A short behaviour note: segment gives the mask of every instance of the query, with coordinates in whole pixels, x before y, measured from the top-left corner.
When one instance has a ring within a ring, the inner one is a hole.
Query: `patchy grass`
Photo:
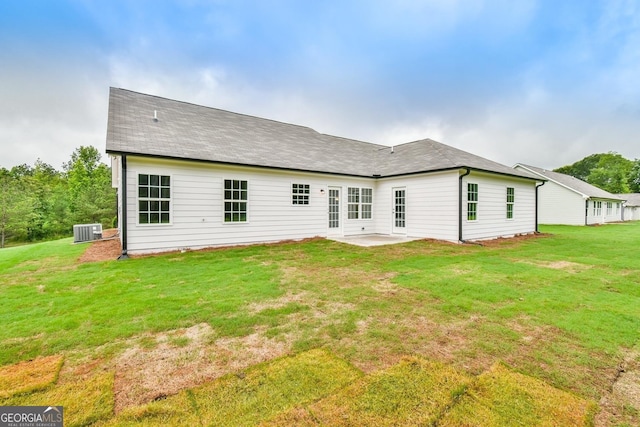
[[[90,372],[115,371],[118,395],[125,379],[129,396],[140,386],[147,387],[144,377],[131,374],[143,365],[145,372],[176,372],[177,378],[213,365],[218,370],[159,392],[168,396],[239,369],[276,357],[323,347],[368,374],[394,366],[408,354],[445,364],[472,375],[481,374],[502,360],[518,371],[581,397],[600,402],[620,378],[618,369],[626,350],[638,345],[640,319],[640,260],[637,256],[640,222],[594,227],[543,227],[544,238],[501,240],[483,247],[430,241],[416,241],[401,245],[361,248],[324,240],[155,256],[120,262],[78,263],[86,245],[72,245],[70,239],[0,250],[0,315],[4,321],[0,334],[0,366],[60,354],[66,361],[62,371],[74,372],[95,365]],[[631,401],[611,406],[610,422],[639,423],[638,410]],[[196,326],[209,330],[206,337],[193,338],[184,332]],[[122,409],[162,396],[149,392],[142,402],[131,400]],[[240,357],[247,348],[254,352],[247,358]]]
[[[57,380],[59,372],[64,359],[60,356],[49,356],[8,366],[0,367],[0,398],[6,398],[14,395],[33,392],[47,388]]]
[[[350,383],[360,376],[360,372],[343,361],[322,350],[313,350],[290,357],[285,357],[266,364],[261,364],[210,383],[144,406],[128,409],[120,414],[110,425],[153,425],[157,423],[189,425],[217,425],[234,426],[253,425],[298,405],[308,403],[326,396]]]
[[[113,373],[102,373],[88,378],[84,378],[67,383],[61,384],[41,392],[37,392],[27,395],[21,395],[6,399],[0,399],[0,406],[63,406],[65,426],[85,426],[101,420],[106,420],[112,417],[114,405],[113,386]]]
[[[146,332],[154,332],[191,326],[203,322],[213,322],[237,314],[249,302],[279,296],[277,268],[243,261],[244,257],[264,248],[246,248],[240,252],[192,253],[129,260],[125,262],[77,263],[77,259],[83,249],[71,244],[70,238],[60,241],[35,245],[34,255],[31,259],[27,247],[10,248],[0,252],[0,292],[3,302],[0,313],[5,323],[0,332],[0,365],[76,349],[88,349]],[[241,335],[262,319],[258,317],[246,323],[230,321],[225,324],[227,331]],[[270,319],[278,317],[279,313],[262,316]],[[170,262],[178,258],[182,262]]]
[[[465,394],[460,396],[460,401],[448,411],[438,425],[443,427],[468,426],[487,427],[508,425],[582,427],[592,424],[596,408],[594,403],[554,388],[539,380],[512,371],[501,364],[496,364],[487,372],[482,374],[470,385]]]
[[[387,426],[404,425],[433,425],[453,403],[457,397],[463,394],[467,385],[471,381],[471,377],[457,371],[450,366],[411,357],[386,370],[375,373],[363,378],[340,392],[309,406],[297,408],[270,421],[267,425],[277,426],[300,425],[304,423],[311,425]]]

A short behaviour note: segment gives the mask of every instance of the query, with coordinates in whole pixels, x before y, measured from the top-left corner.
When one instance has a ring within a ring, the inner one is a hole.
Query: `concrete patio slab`
[[[365,247],[388,245],[408,242],[421,239],[419,238],[413,238],[404,236],[372,234],[374,235],[365,235],[342,237],[328,237],[329,240]]]

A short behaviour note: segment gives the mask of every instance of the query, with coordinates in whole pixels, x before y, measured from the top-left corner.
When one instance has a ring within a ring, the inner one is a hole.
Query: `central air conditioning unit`
[[[74,243],[79,243],[92,241],[102,239],[102,224],[80,224],[73,226],[74,239]]]

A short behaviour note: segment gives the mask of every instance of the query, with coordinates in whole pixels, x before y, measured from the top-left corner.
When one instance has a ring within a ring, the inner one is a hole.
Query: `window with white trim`
[[[606,211],[608,216],[612,215],[613,213],[613,203],[611,202],[607,202],[606,205],[607,211]]]
[[[372,219],[373,188],[367,188],[349,187],[347,194],[348,194],[347,201],[348,219]]]
[[[371,219],[372,217],[373,189],[369,188],[361,188],[361,205],[362,219]]]
[[[358,219],[360,210],[360,188],[348,187],[348,219]]]
[[[292,205],[309,205],[310,184],[300,184],[292,183]]]
[[[238,180],[224,179],[224,222],[247,222],[248,187],[248,182],[245,180]]]
[[[602,212],[602,202],[600,201],[594,201],[593,204],[593,215],[596,216],[601,216]]]
[[[512,187],[507,187],[506,190],[506,218],[509,219],[513,219],[514,211],[515,193],[515,189]]]
[[[144,174],[138,174],[138,224],[169,224],[171,220],[170,210],[171,206],[171,177],[166,175]]]
[[[473,221],[477,220],[478,191],[478,183],[467,183],[467,221]]]

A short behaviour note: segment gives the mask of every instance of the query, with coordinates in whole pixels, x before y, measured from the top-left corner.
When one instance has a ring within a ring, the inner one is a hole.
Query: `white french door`
[[[392,189],[393,199],[393,217],[392,232],[395,234],[406,234],[406,187],[397,187]]]
[[[341,209],[340,208],[340,187],[328,187],[328,235],[342,235]]]

